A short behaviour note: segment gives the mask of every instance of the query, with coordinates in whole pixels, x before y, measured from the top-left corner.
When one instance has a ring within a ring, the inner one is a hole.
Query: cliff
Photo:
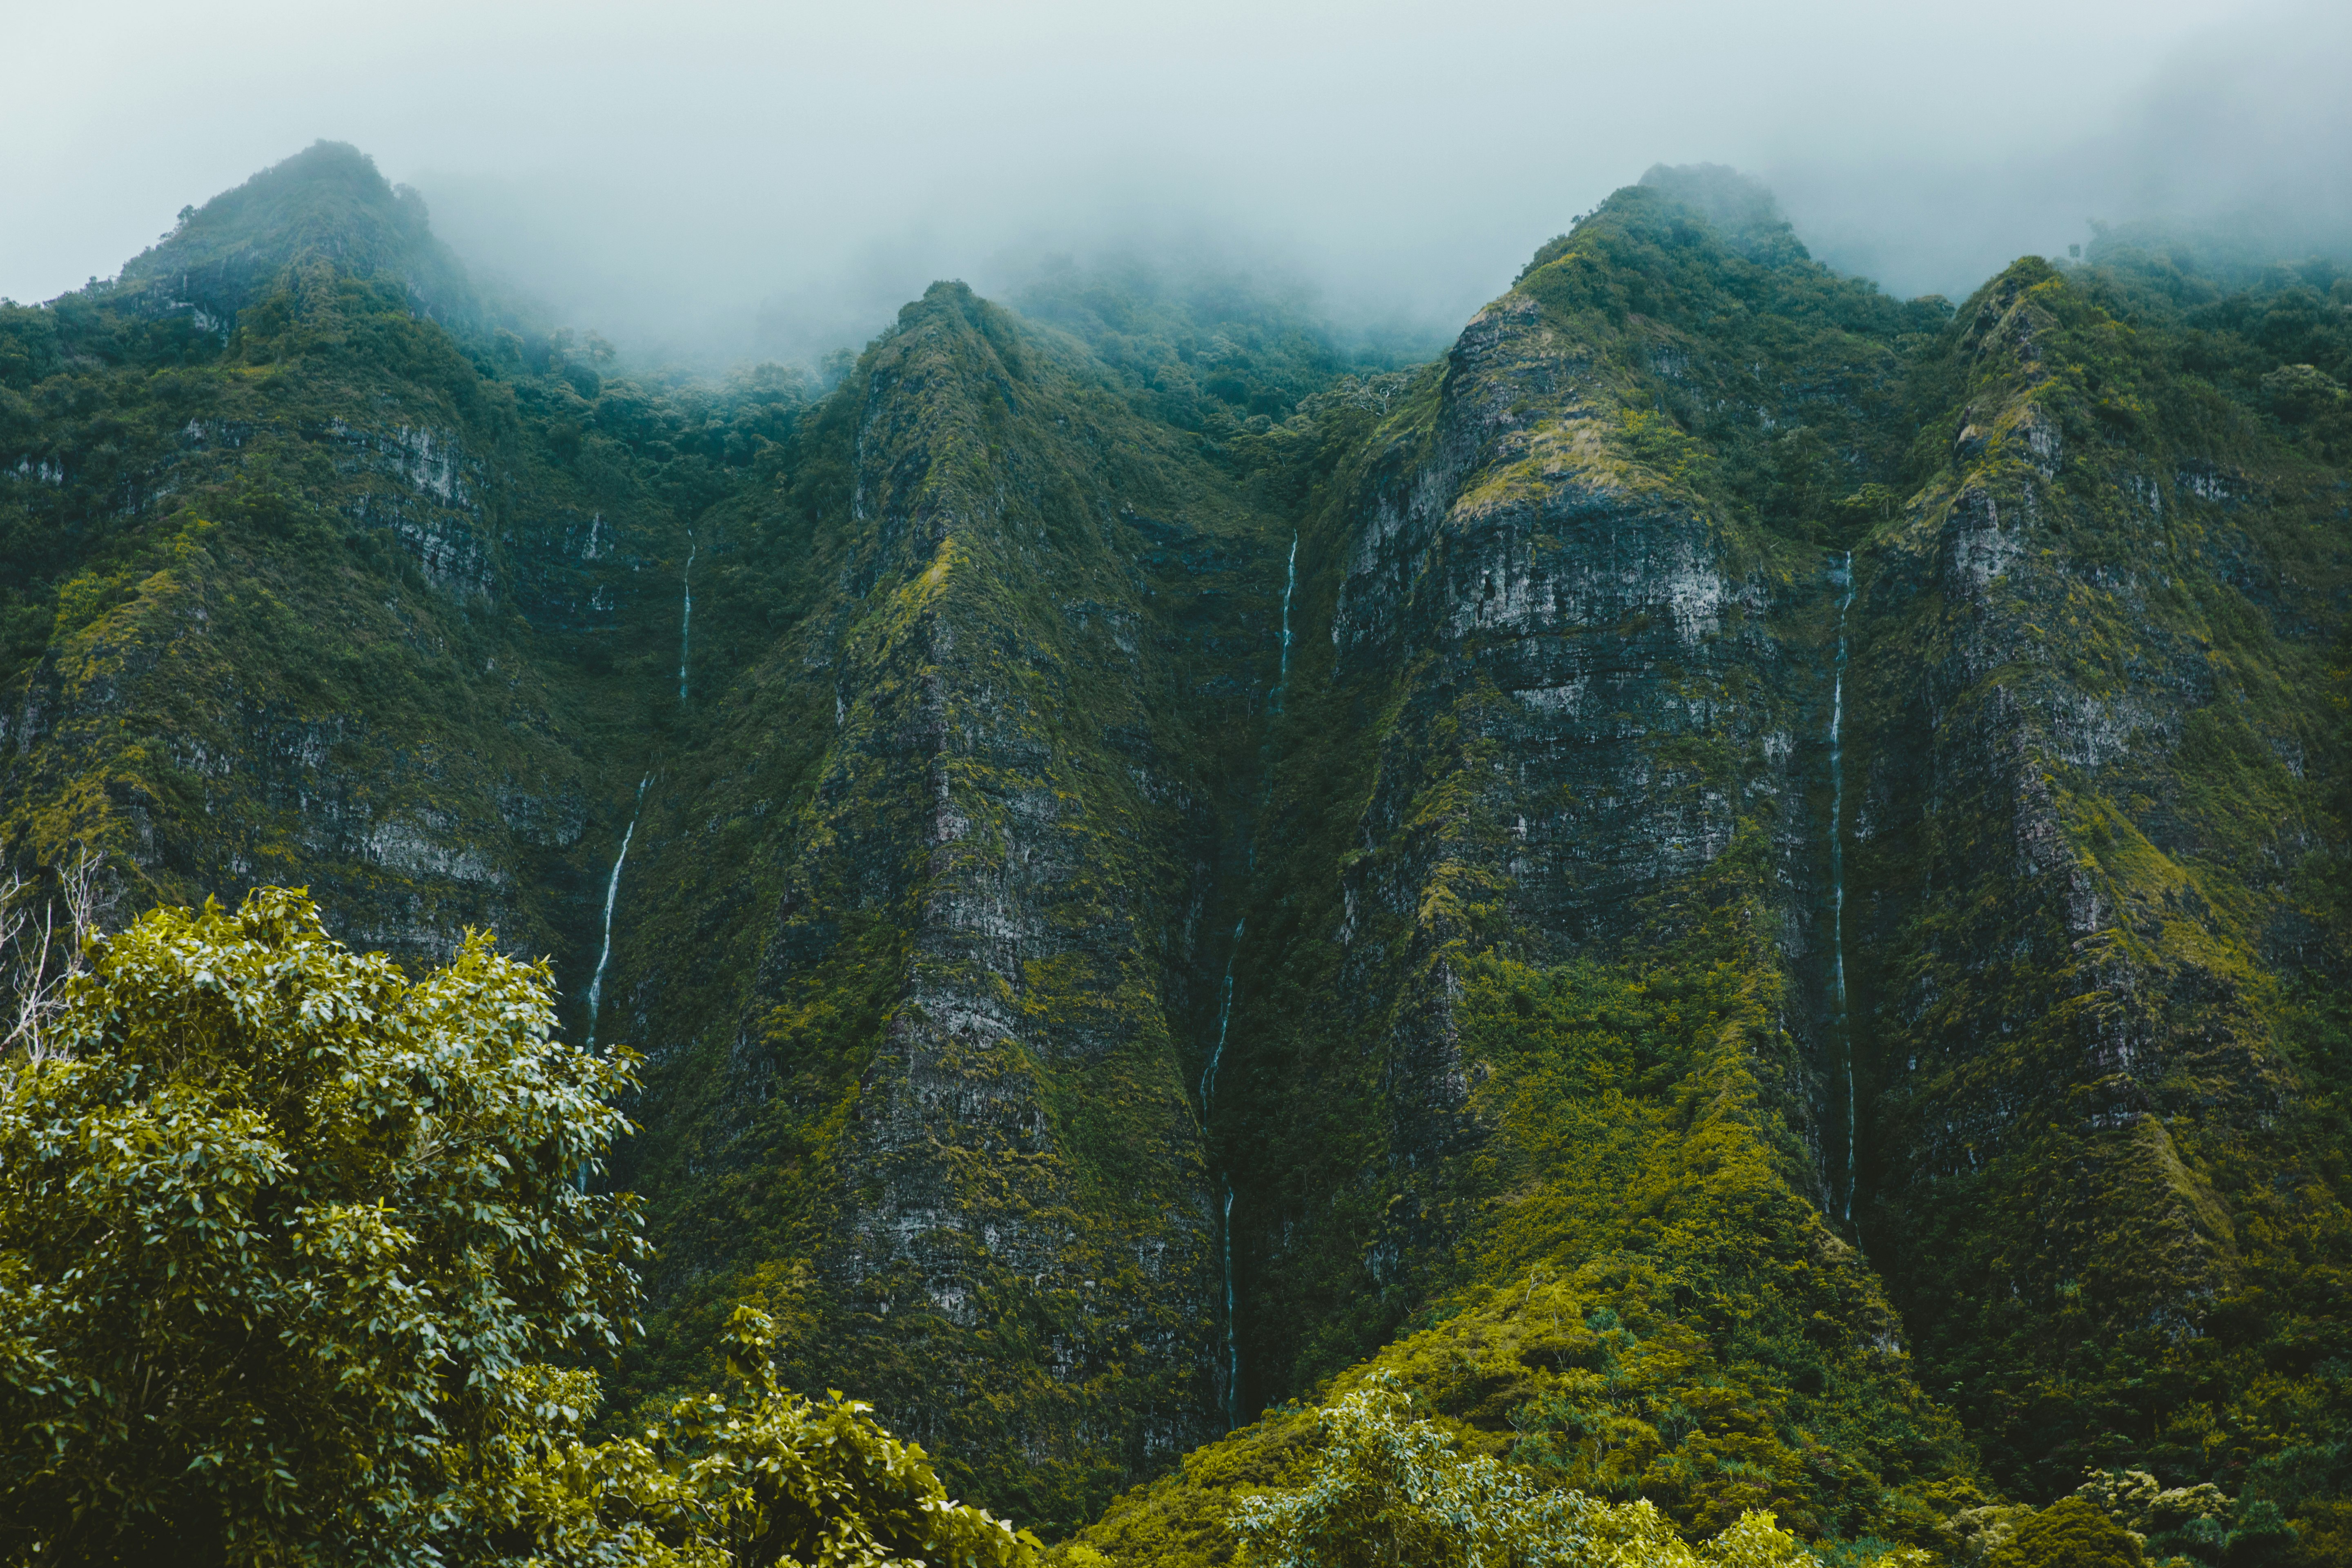
[[[2069,1491],[2084,1466],[2141,1466],[2275,1512],[2318,1557],[2343,1531],[2345,1170],[2347,357],[2352,285],[2310,268],[2228,286],[2150,253],[2014,266],[1965,304],[1895,300],[1812,262],[1760,189],[1723,170],[1656,170],[1555,240],[1431,363],[1352,356],[1283,308],[1101,277],[1045,279],[1013,311],[945,282],[905,308],[826,395],[774,367],[712,387],[623,374],[604,344],[492,329],[422,212],[353,151],[324,144],[203,207],[118,279],[0,323],[0,850],[26,867],[103,847],[133,905],[305,884],[347,941],[433,961],[470,924],[556,963],[570,1026],[647,1060],[616,1181],[645,1194],[658,1247],[648,1336],[621,1371],[628,1396],[703,1381],[724,1314],[750,1300],[776,1318],[792,1381],[852,1392],[934,1452],[955,1490],[1134,1562],[1222,1561],[1232,1492],[1294,1474],[1310,1405],[1392,1370],[1475,1446],[1570,1486],[1654,1500],[1694,1537],[1764,1505],[1811,1538],[1960,1549],[1986,1506]]]

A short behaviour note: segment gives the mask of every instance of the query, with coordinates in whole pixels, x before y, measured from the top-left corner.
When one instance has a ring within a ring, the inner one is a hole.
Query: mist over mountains
[[[1037,1568],[1398,1561],[1572,1568],[2326,1568],[2352,1546],[2352,263],[2343,260],[2332,16],[2013,9],[1904,34],[1696,6],[1660,54],[1657,15],[1268,16],[1243,40],[1095,12],[1048,13],[1054,45],[966,9],[805,22],[795,59],[754,18],[427,13],[369,56],[240,100],[211,158],[331,90],[407,150],[303,135],[184,193],[83,287],[0,310],[0,995],[16,1029],[0,1058],[0,1559],[89,1562],[768,1564],[835,1553]],[[102,934],[59,988],[39,921],[78,907]],[[1718,145],[1769,101],[1807,133],[1736,162]],[[489,121],[522,139],[456,166]]]
[[[423,6],[396,38],[352,22],[273,26],[274,6],[252,0],[198,39],[128,26],[95,89],[30,81],[0,112],[12,148],[0,196],[22,218],[0,237],[0,294],[37,300],[109,270],[167,225],[190,191],[221,189],[320,135],[356,142],[425,196],[438,227],[480,278],[547,302],[557,323],[598,331],[646,363],[801,362],[861,344],[932,279],[953,276],[1003,297],[1051,258],[1138,260],[1309,295],[1338,329],[1440,342],[1532,248],[1654,163],[1724,162],[1760,174],[1817,255],[1898,295],[1962,295],[2011,258],[2087,241],[2087,220],[2260,226],[2279,252],[2344,248],[2342,168],[2352,147],[2332,76],[2352,47],[2340,8],[2318,5],[1985,5],[1965,20],[1872,6],[1579,6],[1196,8],[1180,16],[1040,5],[980,13],[916,3],[834,14],[691,7],[656,28],[615,11]],[[223,104],[202,83],[258,69],[273,88]],[[64,12],[32,19],[69,47]],[[194,118],[211,129],[197,140],[168,133]]]

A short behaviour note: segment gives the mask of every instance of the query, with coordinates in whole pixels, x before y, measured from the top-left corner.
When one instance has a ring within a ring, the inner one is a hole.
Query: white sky
[[[2347,206],[2351,7],[2178,0],[1979,0],[1968,5],[1692,0],[1540,4],[940,4],[914,1],[633,5],[413,0],[399,5],[216,0],[207,5],[0,0],[11,79],[0,101],[0,295],[39,300],[115,269],[171,224],[173,215],[323,136],[354,142],[425,195],[440,230],[471,263],[507,273],[625,342],[793,353],[865,338],[933,276],[1000,277],[1012,253],[1191,244],[1307,277],[1345,314],[1454,320],[1504,287],[1531,248],[1654,162],[1729,162],[1765,176],[1815,248],[1902,291],[1962,291],[2011,256],[2083,238],[2082,220],[2285,196]]]

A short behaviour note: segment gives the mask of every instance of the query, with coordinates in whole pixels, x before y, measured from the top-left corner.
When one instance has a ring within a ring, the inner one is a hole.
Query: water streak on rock
[[[1204,1124],[1208,1118],[1214,1094],[1216,1077],[1227,1038],[1234,992],[1234,967],[1245,927],[1245,921],[1237,921],[1233,932],[1232,946],[1223,978],[1216,1039],[1201,1081],[1202,1115]]]
[[[610,958],[613,920],[618,887],[650,774],[641,780],[637,792],[637,805],[628,824],[608,881],[607,896],[604,909],[602,947],[586,994],[587,1023],[585,1046],[593,1053],[596,1023],[601,999],[602,984]]]
[[[1282,601],[1280,648],[1278,674],[1272,706],[1275,711],[1281,712],[1283,697],[1286,687],[1288,659],[1292,644],[1291,607],[1296,584],[1296,568],[1298,537],[1295,531],[1288,552],[1286,584]]]
[[[1854,1075],[1853,1048],[1848,1013],[1843,918],[1845,897],[1843,848],[1843,779],[1842,758],[1843,682],[1848,657],[1847,613],[1853,597],[1852,552],[1847,551],[1831,578],[1844,588],[1839,605],[1832,716],[1828,734],[1832,781],[1832,804],[1829,839],[1832,912],[1831,997],[1833,1026],[1841,1043],[1848,1121],[1843,1201],[1844,1219],[1852,1221],[1857,1160],[1858,1108]]]
[[[688,666],[692,604],[690,574],[698,545],[689,532],[689,554],[683,572],[684,602],[681,626],[681,642],[678,693],[681,703],[685,702],[688,695]]]
[[[1229,1429],[1237,1429],[1240,1394],[1238,1339],[1236,1331],[1235,1276],[1233,1263],[1232,1218],[1234,1192],[1229,1179],[1221,1177],[1223,1187],[1223,1287],[1226,1319],[1227,1380],[1226,1384],[1226,1412]]]
[[[1222,1251],[1226,1321],[1225,1335],[1228,1369],[1224,1408],[1230,1430],[1238,1426],[1239,1384],[1239,1355],[1235,1308],[1236,1287],[1233,1261],[1231,1215],[1235,1195],[1228,1173],[1221,1169],[1217,1174],[1223,1192]],[[1234,995],[1234,969],[1245,928],[1245,920],[1236,922],[1221,987],[1216,1039],[1201,1080],[1202,1121],[1206,1126],[1213,1102],[1217,1075],[1227,1039]]]

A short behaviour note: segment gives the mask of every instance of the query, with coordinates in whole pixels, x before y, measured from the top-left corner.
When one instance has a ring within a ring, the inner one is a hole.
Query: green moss
[[[2042,1500],[2097,1462],[2221,1481],[2322,1543],[2342,1534],[2348,1044],[2343,414],[2342,313],[2304,272],[2224,290],[2176,258],[2018,264],[1963,308],[1893,300],[1813,263],[1752,190],[1666,170],[1549,244],[1443,363],[1349,344],[1263,300],[1073,273],[1039,285],[1025,320],[944,284],[911,306],[820,403],[782,373],[718,389],[640,382],[596,348],[422,310],[403,279],[436,278],[417,213],[333,149],[206,212],[127,282],[0,317],[0,849],[36,861],[79,839],[111,847],[140,900],[307,883],[353,940],[422,959],[469,921],[554,960],[580,1006],[617,851],[633,821],[599,1027],[652,1058],[622,1178],[648,1193],[664,1255],[654,1336],[624,1379],[631,1397],[707,1379],[717,1329],[739,1300],[772,1310],[794,1382],[846,1387],[936,1451],[955,1489],[1061,1530],[1131,1486],[1087,1537],[1116,1558],[1219,1561],[1231,1495],[1294,1478],[1309,1402],[1393,1369],[1484,1448],[1612,1495],[1650,1494],[1694,1535],[1764,1504],[1851,1558],[1989,1503],[1986,1483]],[[1843,1066],[1824,991],[1825,821],[1841,800],[1862,1179],[1853,1230],[1822,1212],[1845,1164]],[[141,278],[266,251],[226,335],[150,311]],[[1231,1177],[1244,1431],[1171,1463],[1222,1425],[1222,1175]],[[1655,588],[1599,611],[1486,605],[1606,559]],[[1842,778],[1823,752],[1840,555],[1856,549]],[[1570,668],[1604,670],[1589,727],[1557,726]],[[1297,542],[1287,679],[1275,700],[1285,563]],[[680,675],[679,589],[693,552],[692,679]],[[367,264],[331,265],[320,226],[346,229]],[[1216,1098],[1200,1098],[1207,1050],[1230,1024]]]
[[[1789,1143],[1756,1070],[1787,1045],[1771,1039],[1778,966],[1752,936],[1750,905],[1735,892],[1685,931],[1619,964],[1587,960],[1544,970],[1495,956],[1462,958],[1458,1023],[1485,1137],[1463,1171],[1422,1202],[1446,1209],[1458,1284],[1436,1296],[1395,1342],[1312,1393],[1317,1403],[1341,1396],[1374,1371],[1396,1374],[1475,1448],[1512,1458],[1559,1484],[1613,1498],[1650,1497],[1695,1539],[1717,1531],[1746,1508],[1772,1508],[1800,1534],[1932,1540],[1932,1484],[1968,1475],[1971,1459],[1955,1425],[1914,1386],[1894,1318],[1865,1264],[1792,1188]],[[1244,1490],[1292,1481],[1307,1416],[1287,1405],[1113,1506],[1081,1539],[1118,1561],[1170,1564],[1223,1560],[1223,1512]]]
[[[2312,549],[2328,487],[2191,368],[2201,352],[2159,312],[2119,320],[2114,284],[2021,262],[1963,309],[1947,348],[1951,402],[1929,426],[1959,433],[1908,510],[1871,541],[1856,709],[1874,793],[1874,842],[1855,854],[1858,893],[1874,921],[1856,992],[1869,1000],[1883,1122],[1874,1143],[1881,1201],[1864,1228],[1919,1339],[1926,1381],[1951,1392],[2000,1481],[2032,1497],[2062,1491],[2084,1464],[2150,1464],[2168,1477],[2315,1500],[2342,1484],[2295,1460],[2339,1420],[2333,1396],[2298,1373],[2336,1343],[2306,1308],[2344,1269],[2342,1186],[2318,1173],[2331,1078],[2297,1069],[2306,1024],[2288,998],[2344,965],[2342,926],[2297,890],[2301,866],[2336,864],[2347,829],[2325,795],[2342,739],[2313,712],[2340,564]],[[2004,566],[1979,584],[1954,572],[1956,537],[1984,526],[1986,501],[2002,518]]]

